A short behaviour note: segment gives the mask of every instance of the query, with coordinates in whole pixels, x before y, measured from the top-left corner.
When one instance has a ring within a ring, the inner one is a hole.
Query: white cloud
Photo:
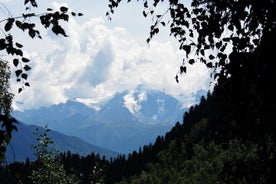
[[[33,68],[29,80],[32,85],[16,97],[15,101],[19,101],[24,103],[21,108],[26,109],[63,102],[68,99],[76,97],[87,98],[101,98],[110,96],[116,92],[133,88],[140,84],[145,84],[152,87],[166,90],[170,93],[176,95],[183,93],[187,94],[195,91],[201,88],[205,89],[208,85],[208,71],[202,65],[196,65],[188,69],[189,75],[182,76],[178,85],[175,81],[174,77],[181,62],[182,55],[171,41],[161,42],[153,40],[150,45],[142,44],[130,36],[126,29],[121,27],[108,28],[105,22],[102,18],[93,18],[81,24],[74,21],[69,21],[68,30],[69,38],[62,38],[51,36],[45,39],[50,39],[51,47],[46,49],[43,53],[29,52],[30,56],[33,61]]]

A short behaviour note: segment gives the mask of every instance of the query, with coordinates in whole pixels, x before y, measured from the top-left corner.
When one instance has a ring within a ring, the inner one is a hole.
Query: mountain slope
[[[126,159],[119,158],[112,163],[107,175],[108,181],[105,183],[180,183],[184,184],[197,183],[204,183],[208,184],[219,183],[270,183],[268,184],[276,183],[276,138],[275,134],[276,110],[275,91],[274,86],[266,81],[271,81],[276,82],[276,77],[275,72],[267,72],[268,67],[266,58],[268,54],[266,49],[260,53],[238,53],[230,59],[232,59],[230,67],[234,68],[233,72],[230,77],[221,77],[213,91],[206,99],[202,99],[199,105],[189,109],[189,112],[185,115],[183,124],[178,124],[164,137],[159,137],[154,144],[147,147],[139,153],[134,153]],[[270,63],[272,63],[273,56],[271,52],[270,57]],[[115,170],[123,173],[114,173]],[[272,68],[276,71],[274,64]],[[276,43],[269,42],[271,45]]]
[[[16,161],[24,161],[27,157],[33,160],[34,158],[34,151],[30,146],[35,144],[36,135],[33,134],[36,127],[42,132],[43,128],[38,126],[32,125],[26,125],[20,121],[17,126],[18,132],[14,131],[12,135],[12,139],[8,147],[6,156],[6,160],[8,163]],[[84,156],[89,154],[93,152],[94,153],[108,158],[115,157],[119,154],[118,153],[104,149],[100,147],[92,145],[76,137],[70,136],[65,135],[55,131],[49,131],[49,136],[54,142],[54,148],[61,152],[65,152],[69,151],[72,153],[77,153]]]
[[[155,90],[142,86],[138,86],[137,88],[119,93],[108,99],[97,104],[92,104],[88,102],[84,103],[85,99],[78,99],[70,100],[65,103],[51,106],[47,108],[44,107],[39,109],[29,110],[23,112],[15,111],[13,115],[20,120],[29,124],[34,124],[42,126],[48,124],[50,128],[66,134],[76,136],[92,144],[114,151],[128,154],[134,150],[138,150],[140,146],[154,142],[157,135],[163,135],[172,128],[177,121],[181,122],[183,118],[183,113],[188,110],[175,98],[159,90]],[[196,95],[193,99],[196,100]],[[92,108],[96,106],[98,108]]]

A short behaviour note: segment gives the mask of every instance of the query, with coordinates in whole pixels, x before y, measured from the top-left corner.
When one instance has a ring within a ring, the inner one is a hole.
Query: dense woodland
[[[15,163],[2,166],[0,172],[0,183],[36,183],[45,176],[46,171],[52,171],[57,174],[59,179],[57,183],[147,183],[177,183],[181,184],[202,183],[222,183],[229,184],[248,183],[252,184],[259,183],[268,184],[276,183],[276,144],[275,140],[276,102],[275,93],[276,75],[275,52],[276,35],[275,22],[275,2],[270,0],[258,1],[234,1],[242,4],[236,4],[230,1],[209,0],[203,1],[194,1],[194,8],[198,8],[199,14],[202,15],[200,25],[206,22],[207,26],[201,34],[204,39],[209,37],[209,47],[216,46],[221,50],[222,45],[213,43],[215,39],[214,31],[224,31],[222,30],[213,30],[222,27],[209,25],[218,17],[209,17],[205,20],[204,13],[200,14],[205,9],[200,9],[201,5],[205,5],[214,14],[225,11],[231,26],[230,29],[237,31],[238,37],[229,37],[226,41],[232,40],[233,51],[227,56],[228,60],[218,57],[221,69],[216,75],[217,83],[212,92],[208,93],[207,98],[202,97],[200,104],[191,107],[188,112],[183,115],[183,122],[177,122],[173,128],[164,136],[157,137],[155,143],[151,145],[146,145],[136,152],[109,160],[93,154],[83,157],[76,154],[66,153],[57,154],[49,161],[48,157],[42,157],[38,156],[38,160],[34,162]],[[171,10],[175,13],[184,14],[183,20],[189,14],[179,11],[182,7],[174,0],[170,1]],[[40,154],[53,156],[52,152],[48,152],[42,144],[42,147],[35,147]],[[198,52],[202,52],[203,48],[208,43],[198,42]],[[120,1],[111,1],[111,13]],[[237,15],[244,21],[244,27],[240,29],[238,20]],[[174,14],[175,22],[178,26],[185,22],[176,22],[182,20]],[[247,18],[241,14],[249,11],[253,17]],[[156,33],[156,27],[152,27],[151,37]],[[183,34],[180,30],[172,29],[173,33]],[[249,38],[255,37],[257,33],[257,44]],[[259,26],[262,30],[260,34],[255,32]],[[46,146],[51,142],[46,138]],[[189,47],[187,46],[182,48],[187,51]],[[38,170],[45,166],[45,171]],[[211,65],[205,60],[205,65]],[[202,31],[203,25],[198,27]],[[67,181],[61,180],[67,177]],[[214,58],[209,56],[210,61]],[[183,65],[181,71],[185,70]]]
[[[110,160],[105,159],[93,154],[83,157],[75,154],[67,153],[60,154],[60,160],[64,167],[66,173],[76,175],[82,184],[100,180],[104,183],[215,183],[275,183],[276,162],[275,155],[275,129],[276,111],[273,85],[276,81],[275,68],[269,67],[263,60],[274,62],[273,52],[269,48],[273,48],[274,41],[263,42],[262,48],[253,53],[234,53],[230,55],[231,60],[237,62],[231,62],[228,67],[235,67],[235,73],[230,77],[219,81],[213,92],[208,94],[207,98],[202,97],[200,104],[190,108],[189,112],[185,113],[182,123],[177,122],[170,132],[163,136],[159,136],[154,144],[145,146],[138,152],[134,151],[131,155],[122,155],[117,158]],[[15,163],[1,168],[1,180],[7,183],[17,183],[19,179],[24,183],[31,183],[28,179],[34,164],[27,160],[25,163]]]

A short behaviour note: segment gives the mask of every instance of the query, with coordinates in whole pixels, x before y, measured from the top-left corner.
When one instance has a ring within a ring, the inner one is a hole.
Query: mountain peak
[[[179,112],[179,101],[165,92],[164,91],[151,88],[145,85],[139,85],[134,89],[125,91],[121,97],[123,100],[123,106],[136,118],[138,122],[143,123],[150,124],[167,123],[171,123],[177,120],[176,113]]]
[[[119,152],[126,153],[152,141],[159,135],[161,135],[171,128],[177,122],[182,122],[184,112],[189,108],[183,108],[179,100],[162,90],[154,89],[145,85],[139,85],[136,88],[116,93],[111,97],[103,99],[91,99],[75,98],[63,103],[55,105],[42,109],[31,110],[23,112],[15,112],[14,114],[17,119],[29,124],[43,125],[48,124],[51,129],[59,131],[68,135],[73,135],[81,138],[95,145]],[[196,103],[196,95],[194,94],[189,96],[192,106]],[[203,94],[202,90],[198,95]]]

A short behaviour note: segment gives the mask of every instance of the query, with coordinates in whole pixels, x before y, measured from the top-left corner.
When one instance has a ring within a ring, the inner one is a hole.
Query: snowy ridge
[[[163,91],[154,89],[144,86],[139,86],[134,89],[125,91],[118,93],[107,99],[90,99],[76,98],[63,103],[42,108],[23,111],[25,112],[17,111],[13,112],[14,117],[27,124],[34,124],[40,126],[47,124],[50,129],[55,130],[68,135],[72,135],[80,138],[94,145],[98,146],[121,153],[128,153],[138,149],[139,147],[154,141],[158,135],[163,135],[173,127],[177,121],[182,122],[184,112],[188,110],[186,102],[182,102]],[[195,104],[199,103],[199,98],[206,93],[202,90],[187,97],[191,100],[187,103]]]

